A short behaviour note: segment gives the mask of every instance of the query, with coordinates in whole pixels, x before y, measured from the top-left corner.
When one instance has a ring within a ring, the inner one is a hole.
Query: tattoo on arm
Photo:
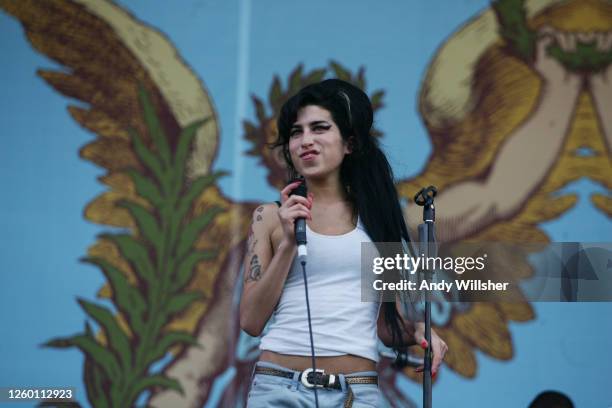
[[[253,255],[251,259],[249,268],[249,272],[245,281],[245,282],[252,281],[258,281],[261,277],[261,267],[259,263],[258,257],[257,255]]]
[[[247,257],[251,256],[248,272],[245,279],[245,282],[256,281],[260,279],[262,273],[260,264],[258,256],[254,253],[255,247],[258,241],[259,240],[255,239],[253,228],[253,224],[251,224],[247,244]],[[263,220],[263,218],[261,214],[264,210],[264,206],[259,206],[256,210],[257,214],[254,222]]]

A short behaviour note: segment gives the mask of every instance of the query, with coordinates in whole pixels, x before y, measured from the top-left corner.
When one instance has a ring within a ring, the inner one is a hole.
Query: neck
[[[348,201],[346,194],[338,178],[334,179],[327,178],[325,179],[307,179],[307,187],[309,192],[313,193],[316,202],[320,204],[332,204],[340,202]]]

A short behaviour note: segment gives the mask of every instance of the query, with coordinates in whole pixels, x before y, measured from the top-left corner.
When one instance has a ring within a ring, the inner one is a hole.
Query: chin
[[[301,171],[299,171],[299,175],[300,174],[307,179],[317,180],[320,179],[324,179],[332,175],[332,173],[313,169],[305,169]]]

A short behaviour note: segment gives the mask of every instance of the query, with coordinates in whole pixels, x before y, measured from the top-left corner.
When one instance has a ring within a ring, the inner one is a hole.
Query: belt
[[[340,389],[342,388],[340,380],[338,376],[333,374],[325,374],[324,369],[317,369],[315,373],[311,367],[299,373],[298,379],[306,388],[327,388]],[[374,384],[378,385],[378,376],[375,375],[371,376],[354,376],[344,377],[347,384],[347,388],[348,394],[343,406],[345,408],[351,408],[354,397],[350,384]],[[255,370],[255,374],[260,374],[276,376],[293,379],[294,373],[290,371],[285,371],[267,367],[263,367],[257,366]]]

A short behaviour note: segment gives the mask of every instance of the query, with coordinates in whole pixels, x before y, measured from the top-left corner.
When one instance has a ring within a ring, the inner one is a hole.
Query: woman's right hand
[[[295,243],[295,218],[303,218],[312,220],[310,209],[312,208],[313,197],[312,193],[308,193],[308,198],[297,195],[290,195],[293,189],[297,188],[301,181],[296,181],[287,185],[281,192],[281,205],[278,210],[278,215],[280,219],[283,231],[283,238],[286,242]]]

